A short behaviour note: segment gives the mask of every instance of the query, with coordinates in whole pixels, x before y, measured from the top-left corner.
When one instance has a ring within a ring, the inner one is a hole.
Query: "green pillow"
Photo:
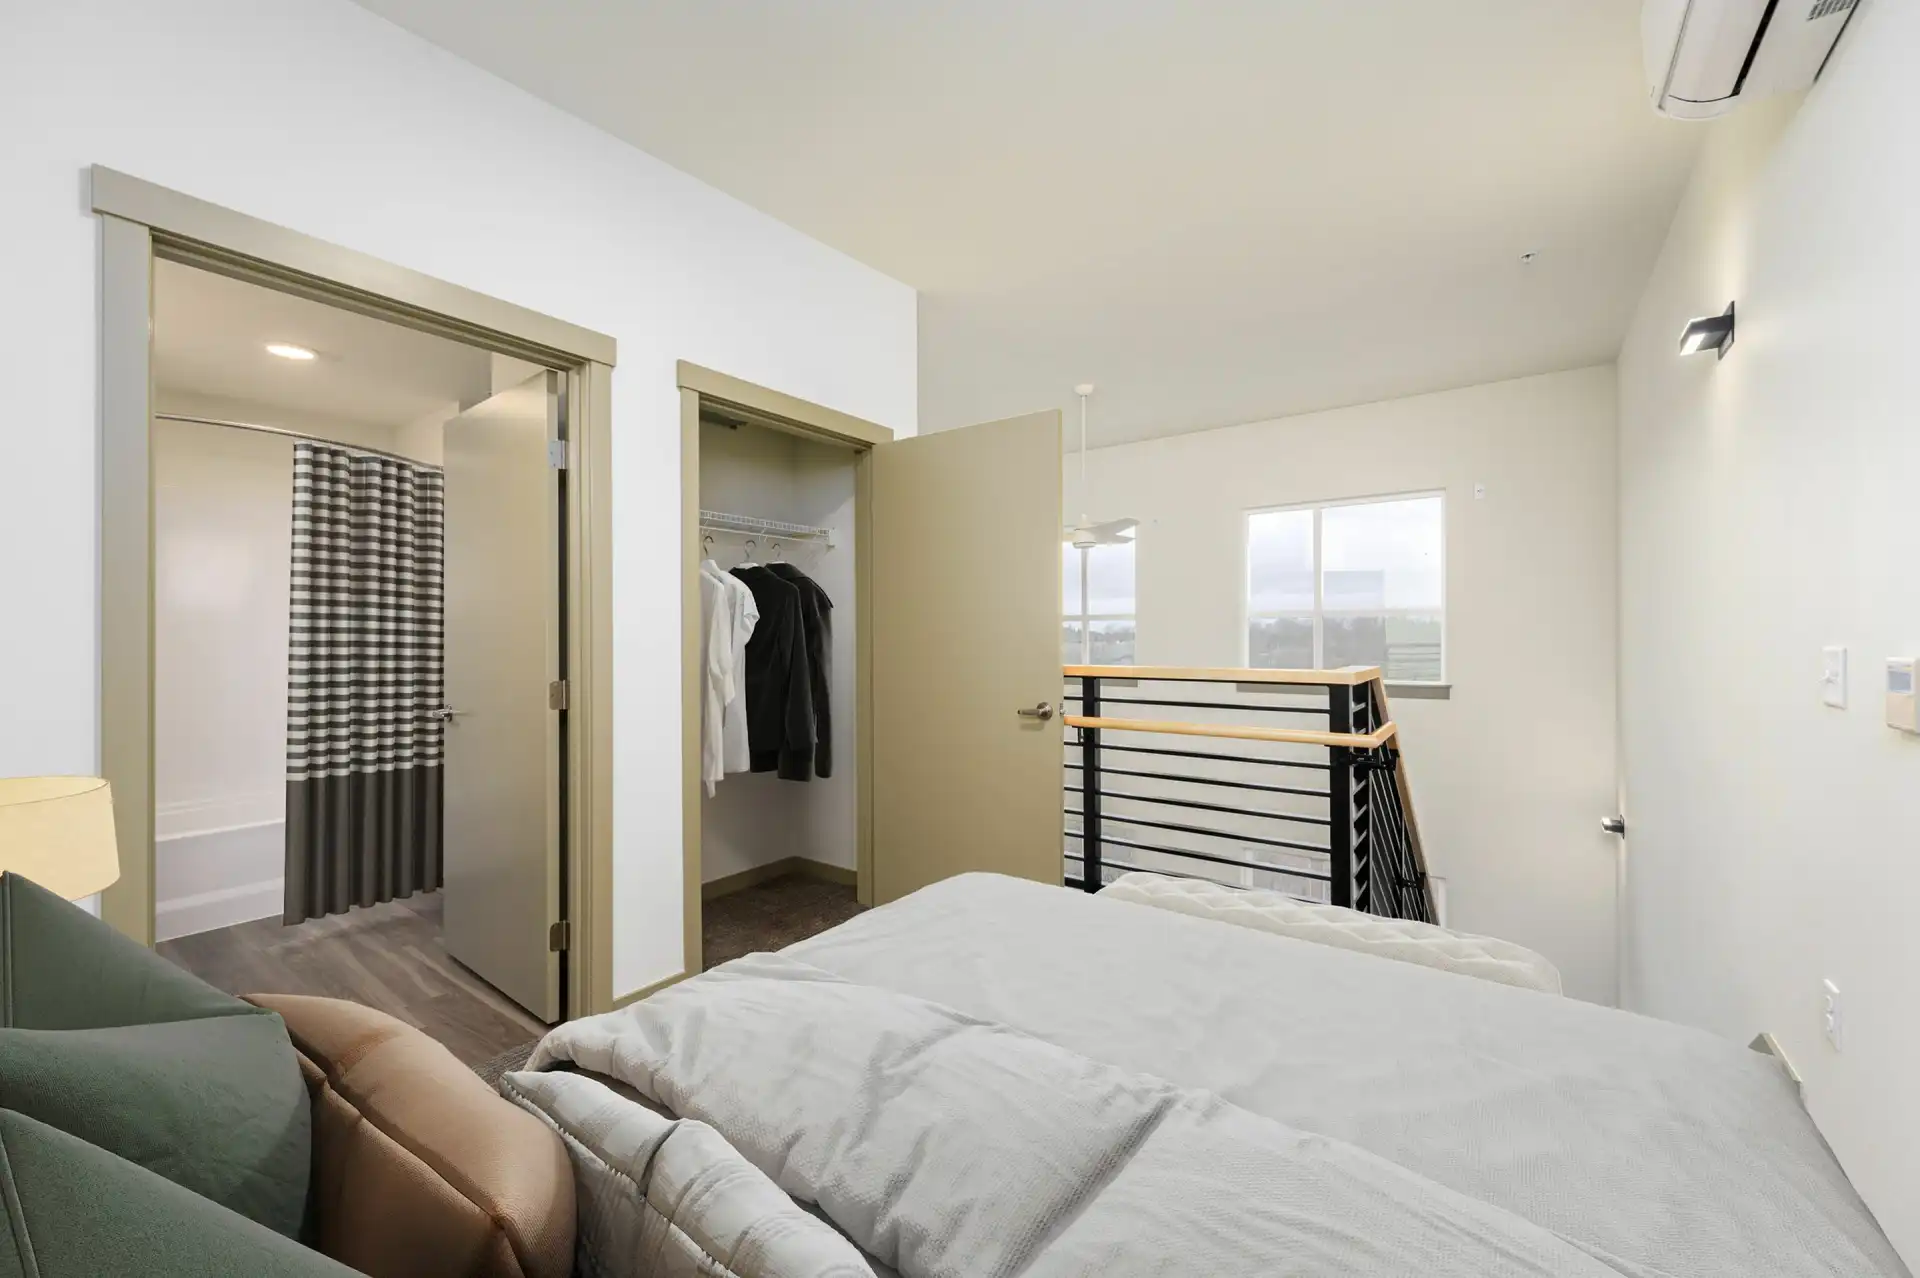
[[[120,1157],[25,1116],[0,1109],[0,1215],[7,1223],[0,1231],[0,1276],[27,1278],[109,1278],[113,1275],[139,1275],[143,1278],[344,1278],[354,1271]]]
[[[306,1209],[311,1166],[311,1105],[294,1050],[280,1017],[210,987],[71,904],[13,873],[0,877],[0,1104],[123,1157],[280,1233],[298,1237]]]
[[[0,874],[0,1025],[53,1030],[93,1028],[258,1013],[259,1009],[212,987],[121,934],[83,910],[20,875]]]

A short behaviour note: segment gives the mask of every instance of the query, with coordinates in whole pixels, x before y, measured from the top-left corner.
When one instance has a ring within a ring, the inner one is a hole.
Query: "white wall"
[[[1140,663],[1234,667],[1245,664],[1243,512],[1256,507],[1400,492],[1445,490],[1447,514],[1447,658],[1451,700],[1395,700],[1430,868],[1448,880],[1450,925],[1535,947],[1561,967],[1570,994],[1605,1003],[1615,998],[1615,849],[1597,827],[1614,802],[1615,407],[1613,370],[1597,367],[1103,449],[1090,455],[1094,519],[1134,516],[1145,521],[1137,541]],[[1070,481],[1069,509],[1080,508]]]
[[[702,804],[702,878],[709,882],[795,855],[852,870],[857,866],[855,625],[854,590],[854,454],[767,429],[702,424],[701,507],[835,529],[833,549],[795,548],[784,556],[816,580],[832,600],[832,669],[829,687],[835,775],[800,784],[769,774],[730,774]],[[745,546],[741,538],[717,537],[713,556],[724,570],[739,562]],[[768,541],[758,538],[758,560],[768,559]]]
[[[292,442],[284,437],[198,425],[156,421],[154,435],[156,937],[163,939],[280,913],[282,907]]]
[[[1627,1001],[1635,1008],[1744,1039],[1772,1030],[1807,1081],[1807,1103],[1842,1163],[1908,1261],[1920,1260],[1920,1022],[1913,1014],[1913,975],[1920,970],[1920,869],[1914,825],[1920,742],[1882,726],[1880,662],[1920,650],[1920,590],[1916,590],[1915,476],[1920,473],[1920,365],[1912,348],[1912,297],[1920,281],[1920,84],[1913,75],[1920,6],[1863,4],[1819,84],[1803,100],[1756,104],[1715,125],[1620,358],[1622,744],[1629,824]],[[1730,299],[1739,303],[1738,341],[1725,361],[1676,355],[1685,319],[1722,310]],[[1850,708],[1820,704],[1821,647],[1851,648]],[[1830,977],[1843,991],[1844,1050],[1835,1052],[1822,1035],[1820,982]]]
[[[97,162],[615,336],[621,348],[614,380],[615,989],[625,992],[680,971],[678,402],[673,361],[689,359],[911,433],[916,421],[914,293],[342,0],[78,1],[6,7],[0,14],[0,279],[0,348],[27,370],[0,431],[0,579],[28,624],[0,625],[0,773],[87,772],[97,768],[98,225],[85,210],[83,169]]]

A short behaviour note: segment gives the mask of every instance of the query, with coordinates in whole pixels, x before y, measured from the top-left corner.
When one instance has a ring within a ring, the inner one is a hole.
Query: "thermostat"
[[[1888,726],[1909,733],[1920,733],[1920,700],[1916,699],[1915,680],[1916,661],[1913,657],[1888,658],[1886,666],[1885,703],[1886,722]]]

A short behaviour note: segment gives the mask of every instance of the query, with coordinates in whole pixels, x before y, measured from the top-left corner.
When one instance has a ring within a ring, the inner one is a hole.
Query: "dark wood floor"
[[[158,952],[217,987],[232,993],[286,993],[344,998],[382,1010],[425,1031],[471,1066],[545,1033],[545,1026],[450,957],[440,941],[441,901],[437,892],[353,910],[347,914],[288,926],[275,919],[258,920],[160,943]]]
[[[841,923],[864,909],[856,901],[854,888],[799,876],[786,876],[703,903],[703,962],[709,968],[751,952],[777,950]]]
[[[478,1066],[542,1035],[546,1027],[449,956],[440,941],[440,897],[430,893],[291,926],[267,918],[161,943],[157,952],[217,987],[232,993],[291,993],[344,998],[383,1010],[433,1036],[467,1064]],[[791,876],[707,902],[703,912],[703,950],[709,967],[751,951],[777,949],[830,927],[859,912],[852,888]]]

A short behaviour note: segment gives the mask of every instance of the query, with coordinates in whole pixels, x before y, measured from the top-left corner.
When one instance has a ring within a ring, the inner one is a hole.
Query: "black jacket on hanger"
[[[810,689],[814,723],[814,773],[821,778],[831,778],[833,761],[830,704],[831,646],[831,600],[824,589],[797,567],[789,563],[777,562],[767,565],[768,570],[799,589],[806,651],[810,674]]]
[[[815,745],[811,679],[801,589],[760,565],[737,567],[731,572],[752,591],[760,616],[746,648],[745,686],[751,772],[777,772],[783,779],[805,781],[812,777]]]

